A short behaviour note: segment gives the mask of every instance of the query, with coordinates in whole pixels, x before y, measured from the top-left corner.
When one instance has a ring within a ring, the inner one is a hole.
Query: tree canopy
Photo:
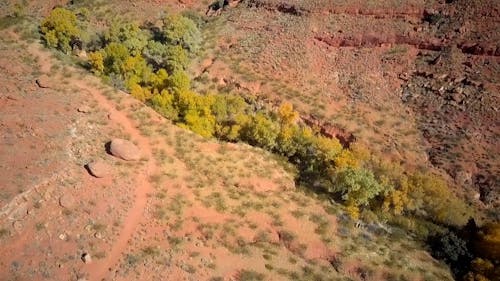
[[[162,32],[166,43],[173,45],[179,45],[190,52],[196,52],[199,48],[201,44],[202,38],[201,33],[195,23],[190,19],[181,15],[167,15],[163,20],[163,24],[164,24]]]
[[[70,45],[71,40],[79,38],[81,34],[81,30],[78,26],[78,21],[76,15],[72,11],[62,8],[56,8],[41,22],[41,29],[42,37],[47,45],[47,46],[55,48],[67,53],[72,50]]]

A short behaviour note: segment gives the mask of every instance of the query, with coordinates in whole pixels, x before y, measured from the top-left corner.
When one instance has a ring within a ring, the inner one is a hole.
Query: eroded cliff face
[[[499,206],[499,176],[500,168],[498,158],[499,147],[496,143],[500,130],[498,123],[498,106],[500,83],[499,60],[500,16],[499,11],[500,5],[491,1],[454,1],[432,12],[438,18],[429,22],[434,26],[433,33],[449,43],[439,52],[422,52],[416,59],[416,69],[411,78],[403,85],[402,92],[403,101],[417,113],[421,131],[431,147],[428,151],[430,161],[436,166],[446,170],[453,178],[455,183],[466,190],[472,190],[475,196],[493,210]]]

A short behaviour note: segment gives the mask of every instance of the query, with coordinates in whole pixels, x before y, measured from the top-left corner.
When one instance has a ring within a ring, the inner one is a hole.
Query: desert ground
[[[259,0],[231,1],[222,9],[207,13],[208,1],[95,1],[25,1],[0,4],[0,213],[0,280],[390,280],[462,280],[448,260],[439,258],[418,232],[419,224],[409,219],[385,219],[375,211],[363,212],[360,218],[353,217],[344,201],[305,186],[296,165],[272,151],[243,142],[202,137],[154,110],[147,101],[142,101],[88,70],[86,57],[49,48],[40,33],[40,23],[56,6],[89,8],[90,27],[103,31],[117,14],[131,20],[156,19],[161,10],[172,13],[191,12],[205,21],[202,46],[187,68],[193,90],[203,94],[214,91],[235,94],[272,108],[289,101],[298,112],[300,124],[314,128],[319,135],[338,140],[347,151],[354,142],[368,148],[370,153],[410,171],[421,169],[441,177],[449,187],[449,193],[463,201],[480,227],[498,223],[500,159],[498,106],[500,85],[500,4],[495,1],[388,1],[289,1]],[[472,274],[463,280],[498,280],[498,256],[490,258],[492,267],[484,271],[469,269],[487,279]],[[460,230],[468,219],[464,216],[462,226],[437,224],[440,229]],[[492,250],[500,247],[498,236],[492,245]]]

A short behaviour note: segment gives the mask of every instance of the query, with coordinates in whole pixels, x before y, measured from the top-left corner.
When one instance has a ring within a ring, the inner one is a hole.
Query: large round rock
[[[136,145],[131,142],[127,140],[121,139],[113,139],[110,143],[109,149],[111,154],[116,157],[120,158],[124,160],[131,161],[139,160],[141,156],[140,150],[139,149]]]

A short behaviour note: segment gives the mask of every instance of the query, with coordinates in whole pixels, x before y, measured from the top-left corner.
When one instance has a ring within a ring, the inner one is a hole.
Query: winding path
[[[89,81],[85,81],[78,78],[70,78],[73,86],[77,86],[80,90],[88,92],[101,108],[110,114],[114,123],[120,124],[125,132],[131,136],[141,150],[142,155],[147,161],[134,179],[136,187],[135,192],[135,200],[123,221],[119,235],[113,244],[111,250],[104,259],[96,260],[89,264],[84,266],[84,270],[88,273],[89,279],[98,281],[111,279],[113,272],[118,265],[125,252],[134,233],[143,216],[147,201],[148,194],[154,190],[149,180],[149,176],[157,171],[157,167],[152,154],[151,146],[147,138],[141,135],[139,130],[134,122],[127,117],[126,113],[117,110],[114,102],[107,99],[102,93],[102,91],[89,84]],[[41,65],[41,72],[49,74],[52,63],[52,59],[49,52],[42,50],[42,46],[33,45],[27,50],[38,58]],[[98,80],[94,76],[90,80]]]
[[[113,121],[122,125],[126,133],[130,134],[131,138],[136,141],[144,157],[148,159],[142,171],[138,172],[135,178],[136,189],[135,192],[135,201],[123,222],[123,226],[117,239],[114,243],[111,251],[107,253],[106,258],[92,263],[86,266],[91,280],[103,280],[112,273],[113,268],[115,268],[126,250],[129,243],[143,215],[149,193],[153,191],[152,185],[149,181],[149,177],[157,168],[154,161],[150,144],[147,138],[143,137],[135,125],[126,115],[126,114],[115,109],[115,104],[102,95],[101,91],[92,87],[87,85],[84,81],[77,80],[74,85],[83,90],[87,90],[103,109],[113,116]]]

